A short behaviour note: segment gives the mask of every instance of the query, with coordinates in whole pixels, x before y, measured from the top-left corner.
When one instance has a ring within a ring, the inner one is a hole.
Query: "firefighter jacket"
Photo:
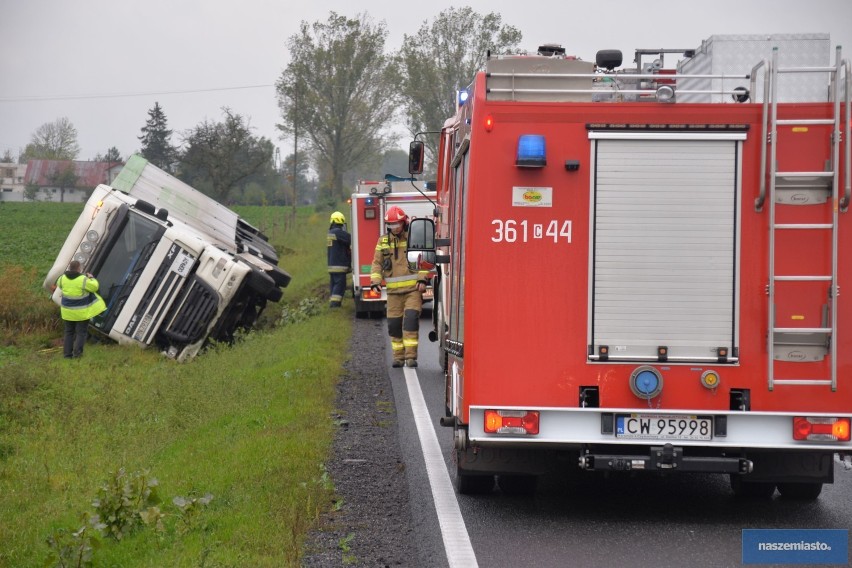
[[[328,272],[345,273],[351,271],[351,235],[340,224],[332,223],[329,229],[327,237],[328,251],[327,256],[328,268]]]
[[[371,270],[371,285],[381,284],[384,279],[388,294],[404,294],[415,290],[418,282],[428,283],[428,271],[418,271],[410,266],[407,257],[407,231],[403,231],[399,236],[388,233],[380,237],[377,243]]]
[[[107,310],[103,299],[96,293],[100,285],[96,279],[77,272],[67,271],[57,279],[57,286],[61,291],[61,316],[64,321],[85,321]]]

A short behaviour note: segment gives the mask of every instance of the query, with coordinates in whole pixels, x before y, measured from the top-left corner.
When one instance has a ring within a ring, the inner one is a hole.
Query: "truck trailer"
[[[852,302],[840,292],[852,284],[852,258],[842,247],[852,242],[850,199],[850,66],[837,47],[834,61],[795,65],[796,53],[781,54],[767,37],[742,73],[713,66],[713,77],[689,73],[691,57],[707,57],[706,49],[636,50],[636,67],[624,67],[618,50],[601,50],[593,63],[566,55],[561,46],[543,46],[537,55],[491,55],[470,86],[468,99],[442,127],[439,143],[436,220],[415,220],[424,242],[410,242],[410,249],[437,252],[435,339],[446,381],[444,425],[453,428],[457,490],[464,494],[492,490],[496,479],[503,491],[533,491],[538,475],[567,468],[598,472],[728,474],[734,493],[747,496],[815,499],[833,478],[835,462],[852,454]],[[813,83],[808,101],[786,102],[782,89],[801,81]],[[423,142],[414,137],[409,163],[422,163]],[[664,66],[663,57],[681,57],[680,71]]]
[[[110,187],[101,183],[92,193],[44,281],[44,287],[49,290],[73,259],[80,261],[84,272],[94,273],[108,309],[90,321],[90,328],[97,334],[123,344],[158,348],[169,357],[182,361],[194,357],[208,340],[231,342],[238,331],[250,329],[269,301],[277,302],[292,277],[278,266],[278,257],[266,236],[231,210],[155,166],[139,155],[133,155]],[[58,288],[51,297],[58,305],[62,300]]]

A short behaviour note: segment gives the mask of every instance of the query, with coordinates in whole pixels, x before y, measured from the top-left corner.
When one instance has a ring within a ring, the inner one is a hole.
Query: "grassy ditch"
[[[82,360],[64,360],[54,346],[61,332],[49,322],[59,311],[37,289],[53,258],[0,259],[0,275],[10,275],[21,306],[8,308],[0,329],[0,567],[57,566],[297,566],[304,537],[321,512],[331,506],[333,490],[323,468],[332,441],[334,392],[351,331],[351,306],[334,313],[326,308],[325,215],[302,210],[294,225],[275,227],[276,208],[248,208],[238,211],[268,234],[281,253],[281,265],[294,276],[281,305],[271,304],[264,315],[265,329],[245,336],[234,346],[215,346],[191,362],[179,365],[155,353],[105,343],[88,345]],[[48,250],[56,252],[80,208],[67,204],[6,204],[0,208],[2,218],[16,208],[51,206],[44,220],[67,226]],[[24,224],[0,236],[0,251],[12,237],[25,244],[39,237],[39,229]],[[14,330],[25,319],[35,331],[21,334]]]

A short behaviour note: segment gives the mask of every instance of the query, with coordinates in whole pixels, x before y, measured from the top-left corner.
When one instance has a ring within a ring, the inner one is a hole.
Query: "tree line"
[[[431,22],[425,20],[415,34],[405,34],[400,49],[391,53],[385,49],[389,31],[384,22],[375,22],[367,12],[349,18],[330,11],[328,20],[300,24],[300,30],[287,40],[290,61],[275,83],[281,122],[276,125],[283,139],[294,141],[294,152],[281,161],[271,140],[253,135],[248,118],[223,107],[221,121],[206,120],[183,134],[181,146],[174,145],[164,110],[156,101],[140,134],[140,152],[146,159],[221,202],[287,204],[315,201],[331,205],[346,198],[357,179],[372,178],[380,173],[407,174],[407,159],[393,128],[403,126],[410,135],[439,130],[445,120],[456,112],[456,92],[467,87],[490,53],[516,53],[523,34],[515,27],[503,23],[499,13],[480,14],[467,7],[442,10]],[[66,117],[40,127],[18,159],[23,162],[33,158],[72,160],[79,154],[75,129]],[[431,157],[437,154],[437,136],[427,135],[422,138]],[[122,161],[118,150],[113,147],[97,160]]]

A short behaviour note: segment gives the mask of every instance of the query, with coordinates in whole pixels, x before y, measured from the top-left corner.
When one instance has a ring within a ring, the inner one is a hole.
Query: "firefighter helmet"
[[[336,211],[331,214],[330,219],[330,223],[334,224],[338,224],[342,225],[346,223],[344,215],[340,211]]]
[[[406,222],[408,219],[408,217],[404,211],[400,207],[396,206],[391,206],[387,211],[385,215],[385,223],[391,223]]]

